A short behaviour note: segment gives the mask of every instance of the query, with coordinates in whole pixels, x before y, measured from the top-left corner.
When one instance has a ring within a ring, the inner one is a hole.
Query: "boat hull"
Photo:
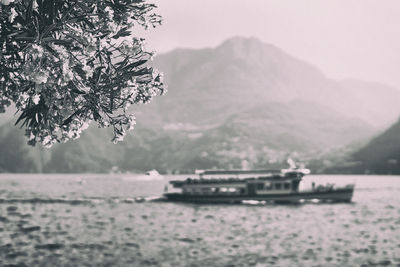
[[[319,191],[307,191],[294,193],[278,194],[261,194],[249,196],[250,195],[198,195],[178,193],[167,193],[163,196],[169,201],[183,202],[200,203],[240,203],[247,200],[264,201],[279,203],[294,203],[298,202],[302,200],[311,200],[316,199],[321,201],[332,202],[351,202],[352,197],[354,189],[352,188],[345,188],[341,189],[337,189],[328,191],[317,192]]]

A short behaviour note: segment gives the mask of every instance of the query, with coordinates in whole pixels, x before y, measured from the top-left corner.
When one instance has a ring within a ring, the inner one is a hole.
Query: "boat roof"
[[[242,175],[246,175],[267,176],[274,176],[284,174],[284,175],[289,174],[298,174],[305,175],[310,173],[310,169],[290,168],[288,169],[273,169],[275,170],[268,169],[242,170],[196,170],[195,173],[200,175],[199,176],[201,177],[207,175],[238,175],[236,176]]]
[[[220,174],[223,175],[227,175],[234,174],[232,175],[243,174],[277,174],[281,173],[281,170],[273,170],[259,169],[257,170],[196,170],[196,174],[203,175],[216,175]]]
[[[290,177],[275,175],[277,176],[268,176],[252,178],[223,178],[219,179],[215,178],[210,178],[204,179],[202,178],[198,179],[194,179],[188,178],[185,180],[171,180],[170,183],[176,187],[179,187],[185,184],[230,184],[245,183],[249,182],[266,181],[280,181],[297,180],[301,180],[301,178],[299,177]]]
[[[197,178],[188,178],[185,180],[172,180],[169,182],[175,186],[181,186],[184,184],[194,184],[235,183],[241,183],[261,181],[265,181],[294,180],[300,180],[306,173],[307,175],[307,170],[301,169],[296,170],[292,169],[285,170],[207,170],[195,171],[201,177]],[[204,175],[209,175],[209,177],[204,177]],[[239,176],[244,175],[244,178]]]

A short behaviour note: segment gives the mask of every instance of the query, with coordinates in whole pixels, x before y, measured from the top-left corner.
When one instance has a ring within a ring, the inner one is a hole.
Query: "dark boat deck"
[[[250,200],[262,201],[283,202],[297,202],[301,200],[306,200],[317,199],[322,201],[341,202],[350,202],[353,194],[354,188],[352,187],[345,188],[335,189],[328,191],[308,191],[280,194],[271,194],[247,195],[224,195],[220,194],[216,195],[209,195],[174,193],[167,193],[163,195],[170,201],[186,202],[201,203],[239,203],[243,201]]]

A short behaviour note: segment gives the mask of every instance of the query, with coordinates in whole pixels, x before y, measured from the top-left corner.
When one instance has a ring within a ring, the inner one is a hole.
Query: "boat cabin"
[[[286,172],[265,170],[247,171],[211,171],[204,171],[198,172],[199,178],[195,179],[189,178],[183,181],[171,181],[170,183],[176,188],[180,188],[183,194],[190,195],[211,195],[225,196],[242,195],[253,196],[253,195],[276,194],[281,194],[298,192],[300,182],[305,173],[294,171]]]

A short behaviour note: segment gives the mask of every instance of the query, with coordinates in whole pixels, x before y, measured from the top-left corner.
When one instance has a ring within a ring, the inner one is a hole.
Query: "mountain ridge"
[[[154,65],[165,72],[166,81],[170,88],[169,93],[170,97],[157,99],[149,105],[162,106],[162,109],[170,109],[171,104],[176,98],[183,102],[187,102],[199,108],[199,114],[191,113],[197,120],[207,116],[207,109],[213,113],[236,106],[251,105],[270,101],[288,102],[297,98],[319,103],[336,110],[346,116],[353,113],[373,126],[378,128],[389,124],[395,121],[400,113],[400,108],[391,102],[390,107],[384,105],[383,109],[389,108],[393,110],[386,112],[375,109],[376,113],[375,117],[370,118],[370,113],[364,113],[365,106],[358,112],[356,108],[360,101],[360,96],[354,97],[351,89],[343,85],[341,81],[337,81],[328,78],[314,66],[296,58],[271,45],[265,44],[253,38],[248,39],[236,37],[228,40],[213,49],[189,50],[191,49],[175,50],[171,54],[159,55],[154,62]],[[400,101],[400,92],[390,87],[392,100]],[[178,115],[183,113],[178,111],[174,119],[185,121],[189,120]],[[256,46],[257,49],[239,49],[246,46],[247,42],[249,47]],[[234,56],[228,57],[231,50],[235,51]],[[252,50],[256,56],[246,56]],[[204,103],[208,103],[205,110],[201,110]],[[378,99],[383,98],[376,93],[374,98]],[[190,59],[184,59],[187,54],[191,54]],[[257,51],[265,47],[267,51]],[[174,64],[178,61],[187,63]],[[168,121],[169,117],[161,119]],[[239,39],[239,46],[235,43]],[[181,66],[178,68],[170,66]],[[219,100],[224,97],[224,101]]]
[[[129,134],[123,143],[116,145],[110,144],[111,134],[92,126],[83,134],[81,139],[57,145],[44,155],[34,148],[33,156],[24,159],[25,165],[33,171],[60,172],[106,172],[111,169],[126,171],[142,171],[157,169],[163,172],[172,171],[192,171],[197,168],[242,168],[245,161],[247,166],[258,168],[277,166],[291,156],[300,161],[305,161],[354,142],[366,142],[380,131],[400,114],[396,101],[400,101],[400,92],[388,86],[354,81],[337,81],[329,78],[316,67],[292,56],[272,45],[266,44],[254,38],[235,37],[228,40],[214,48],[196,49],[178,49],[157,57],[152,64],[163,72],[170,91],[166,95],[155,99],[148,104],[132,110],[137,117],[137,124],[133,135]],[[3,143],[9,138],[11,125],[4,125],[0,130]],[[380,96],[379,89],[384,87],[390,97]],[[15,129],[15,135],[22,136],[23,132]],[[7,166],[0,163],[0,168],[7,172]],[[364,88],[369,93],[365,96],[362,92]],[[21,147],[18,153],[27,153]]]

